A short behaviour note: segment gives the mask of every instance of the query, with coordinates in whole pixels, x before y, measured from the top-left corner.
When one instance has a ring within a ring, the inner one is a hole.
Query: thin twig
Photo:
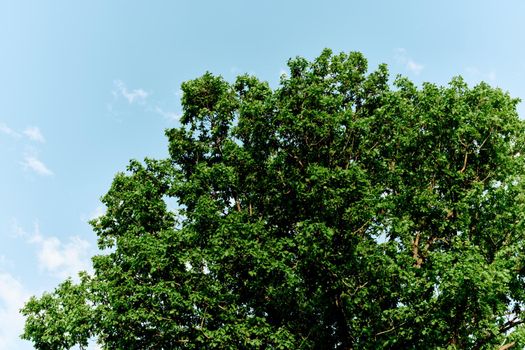
[[[464,161],[463,166],[461,170],[458,172],[463,173],[465,171],[467,164],[468,155],[468,151],[465,151]]]
[[[511,343],[506,344],[500,347],[499,346],[499,350],[506,350],[514,346],[515,344],[515,342],[511,342]]]
[[[404,325],[407,322],[404,322],[398,325],[399,326],[394,326],[390,329],[380,332],[375,334],[375,336],[377,336],[391,332],[400,327]]]

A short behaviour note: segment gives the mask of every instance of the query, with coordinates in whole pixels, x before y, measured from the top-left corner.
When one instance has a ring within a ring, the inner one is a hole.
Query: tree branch
[[[515,342],[510,342],[512,343],[509,343],[499,347],[498,350],[506,350],[514,346],[515,344]]]
[[[465,171],[467,164],[468,155],[468,151],[465,151],[464,161],[463,166],[461,170],[458,172],[463,173]]]
[[[404,325],[407,322],[404,322],[387,330],[376,333],[375,336],[379,336],[380,335],[389,333]]]
[[[420,236],[420,232],[417,232],[414,240],[413,243],[412,252],[413,250],[413,257],[416,261],[415,263],[415,267],[420,268],[423,260],[420,255],[419,252],[419,246]]]
[[[514,320],[510,320],[503,325],[500,329],[500,333],[504,333],[518,325],[525,323],[525,320],[513,319]]]

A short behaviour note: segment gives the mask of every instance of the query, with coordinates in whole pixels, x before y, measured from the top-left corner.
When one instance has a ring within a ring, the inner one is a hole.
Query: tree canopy
[[[484,83],[471,87],[457,77],[444,87],[429,83],[417,86],[402,76],[391,82],[385,64],[368,74],[367,60],[358,52],[335,54],[326,49],[312,61],[299,57],[288,60],[289,73],[281,76],[280,85],[274,89],[254,76],[241,75],[232,83],[210,73],[183,84],[181,126],[167,130],[170,157],[158,160],[131,161],[126,172],[117,174],[107,194],[101,199],[108,211],[91,222],[103,253],[92,258],[94,274],[82,274],[78,283],[67,280],[54,291],[28,301],[22,312],[27,318],[23,338],[33,341],[37,349],[68,349],[76,345],[86,347],[89,338],[97,338],[103,349],[460,349],[488,349],[525,346],[525,209],[524,124],[516,113],[517,99]],[[177,208],[169,208],[166,202],[175,199]]]

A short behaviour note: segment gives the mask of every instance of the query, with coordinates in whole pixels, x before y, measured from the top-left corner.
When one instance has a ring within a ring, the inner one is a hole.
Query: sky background
[[[32,350],[31,343],[18,339],[24,321],[17,311],[28,297],[52,289],[67,276],[74,276],[78,270],[90,270],[90,256],[97,253],[96,238],[86,221],[103,213],[99,198],[106,193],[116,172],[124,170],[130,159],[159,158],[167,156],[166,128],[177,127],[180,114],[180,83],[210,71],[231,81],[241,73],[252,73],[277,88],[280,74],[286,71],[286,60],[297,55],[312,59],[327,47],[337,52],[361,51],[368,58],[371,71],[381,63],[388,63],[392,78],[401,73],[419,84],[427,80],[442,85],[461,74],[471,85],[483,80],[506,91],[515,97],[525,98],[525,1],[451,0],[439,1],[401,0],[342,1],[274,0],[172,1],[92,0],[88,1],[0,0],[0,350]],[[525,107],[519,105],[520,116],[525,116]]]

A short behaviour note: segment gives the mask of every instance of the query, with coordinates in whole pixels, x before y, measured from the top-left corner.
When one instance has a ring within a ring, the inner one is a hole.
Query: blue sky
[[[23,322],[17,311],[28,296],[50,290],[66,277],[90,266],[90,256],[96,253],[96,238],[86,222],[104,211],[98,199],[107,191],[115,173],[123,170],[130,159],[167,156],[167,145],[163,129],[177,126],[180,111],[180,83],[210,71],[232,81],[236,75],[248,72],[268,81],[275,87],[288,59],[298,55],[313,59],[326,46],[336,51],[362,51],[368,59],[372,70],[380,63],[387,63],[393,76],[403,74],[418,83],[428,81],[445,85],[453,76],[462,75],[471,85],[483,80],[510,92],[512,96],[525,98],[525,1],[423,1],[415,0],[329,1],[229,1],[170,1],[92,0],[88,1],[0,0],[0,209],[0,350],[32,349],[31,344],[18,339]],[[525,108],[520,104],[520,115],[525,116]]]

